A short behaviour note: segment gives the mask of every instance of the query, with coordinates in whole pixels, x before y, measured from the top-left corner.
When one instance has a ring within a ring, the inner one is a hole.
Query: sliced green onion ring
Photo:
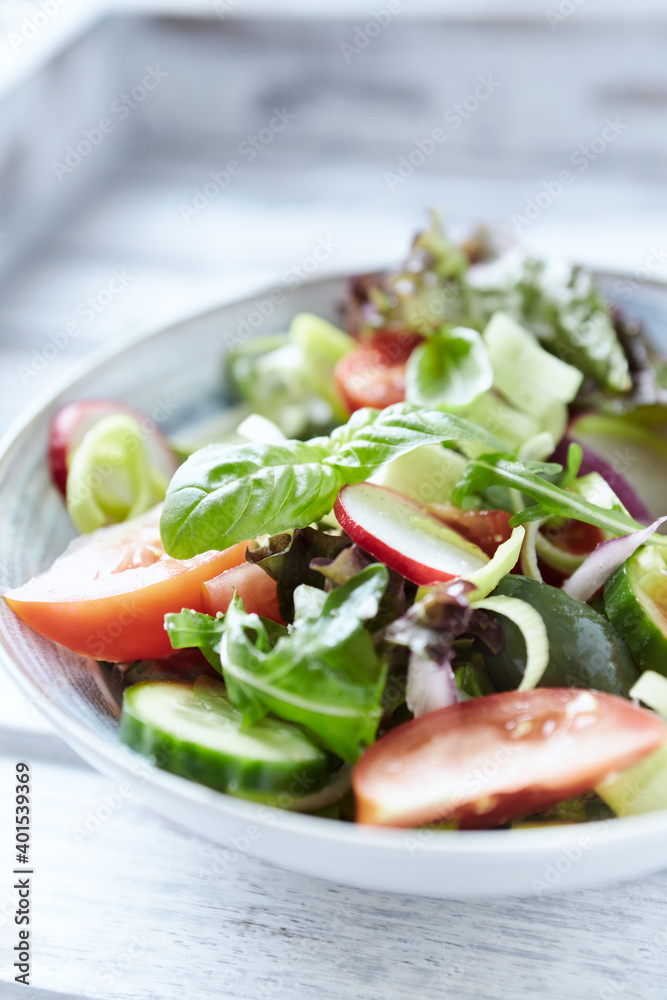
[[[539,582],[544,582],[538,564],[536,547],[539,529],[544,520],[537,521],[529,522],[526,526],[526,535],[522,546],[520,563],[523,574],[528,577]]]
[[[569,575],[573,573],[584,561],[586,557],[586,554],[578,555],[556,547],[547,537],[538,532],[535,541],[537,554],[551,567]]]
[[[482,567],[465,578],[475,585],[476,589],[470,593],[469,597],[472,602],[485,597],[493,591],[503,577],[513,569],[519,559],[526,532],[525,526],[519,526],[514,528],[509,539],[499,545],[491,560]]]
[[[145,512],[164,499],[168,483],[166,477],[151,464],[144,433],[138,421],[128,415],[119,413],[108,416],[97,422],[85,436],[71,458],[67,481],[67,509],[77,529],[83,533],[89,533],[104,525],[124,521]]]
[[[526,691],[535,688],[543,676],[549,661],[549,642],[545,623],[537,611],[526,602],[516,598],[498,596],[471,603],[474,608],[491,611],[506,617],[518,627],[526,643],[526,666],[518,691]]]
[[[654,671],[649,670],[644,672],[629,692],[631,698],[639,700],[663,717],[667,719],[667,678]]]

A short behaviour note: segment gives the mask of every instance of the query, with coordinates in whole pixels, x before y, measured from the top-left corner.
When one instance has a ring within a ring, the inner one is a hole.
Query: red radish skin
[[[537,812],[590,790],[610,775],[628,769],[667,740],[667,728],[657,715],[635,707],[631,701],[610,694],[574,689],[537,688],[526,692],[511,691],[477,698],[425,714],[394,729],[370,747],[353,769],[352,780],[357,806],[357,822],[377,825],[407,827],[440,821],[457,821],[462,828],[490,828]]]
[[[50,423],[48,438],[48,465],[52,481],[65,499],[66,492],[69,458],[92,427],[106,417],[117,414],[125,414],[134,418],[146,431],[146,441],[152,462],[167,479],[171,478],[178,464],[166,438],[159,429],[155,421],[144,412],[139,409],[115,400],[107,399],[97,399],[70,403],[57,410]]]
[[[246,562],[226,570],[218,576],[204,583],[202,587],[202,600],[205,612],[214,616],[219,612],[226,612],[232,599],[235,589],[244,603],[245,609],[249,614],[255,613],[284,625],[279,608],[277,594],[277,584],[260,566]]]
[[[427,508],[412,501],[394,490],[365,482],[344,487],[340,492],[334,507],[334,513],[340,525],[353,540],[373,556],[414,583],[425,586],[457,578],[482,568],[490,560],[483,551],[441,520],[430,514]]]

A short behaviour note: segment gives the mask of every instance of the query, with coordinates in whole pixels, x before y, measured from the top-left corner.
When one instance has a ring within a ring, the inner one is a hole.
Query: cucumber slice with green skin
[[[537,687],[573,687],[597,690],[626,697],[640,674],[619,632],[604,617],[582,602],[549,585],[517,575],[508,575],[501,582],[493,594],[517,598],[531,605],[541,616],[546,626],[549,643],[549,661]],[[479,645],[490,678],[499,691],[517,688],[521,682],[526,664],[525,643],[517,627],[507,618],[496,616],[505,642],[500,652],[494,655],[483,645]]]
[[[621,566],[606,584],[604,592],[605,610],[608,617],[623,636],[637,665],[643,670],[653,670],[667,677],[667,564],[659,549],[646,547],[640,549]]]
[[[643,759],[636,765],[597,787],[595,792],[620,816],[638,815],[667,808],[667,743]]]
[[[194,685],[177,681],[151,681],[137,684],[125,690],[120,729],[121,740],[164,770],[236,796],[271,802],[285,793],[293,800],[312,793],[326,784],[332,769],[332,757],[315,744],[298,725],[267,717],[244,729],[241,715],[225,698],[223,685],[207,678],[205,684],[196,681]]]

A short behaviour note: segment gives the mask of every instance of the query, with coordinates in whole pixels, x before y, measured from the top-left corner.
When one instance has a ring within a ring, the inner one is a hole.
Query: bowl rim
[[[99,771],[137,782],[137,766],[149,773],[146,783],[187,804],[215,810],[264,829],[276,828],[282,833],[304,836],[314,842],[336,841],[340,844],[405,853],[408,838],[418,839],[418,853],[435,856],[460,854],[540,855],[546,850],[563,849],[586,834],[596,843],[603,838],[608,843],[667,832],[667,809],[645,814],[557,826],[465,831],[422,831],[411,828],[385,828],[352,823],[285,810],[229,795],[157,768],[141,755],[90,730],[45,696],[14,656],[0,620],[0,662],[29,701],[43,714],[62,738]],[[262,284],[241,298],[231,296],[180,317],[168,324],[144,324],[123,332],[85,356],[21,412],[0,439],[0,473],[11,466],[12,452],[25,434],[29,435],[33,424],[89,375],[136,345],[144,344],[226,308],[249,306],[256,297],[273,291],[276,284]],[[321,286],[324,292],[350,278],[350,272],[337,272],[302,283],[312,289]],[[592,272],[599,277],[629,277],[626,272],[603,269]],[[641,284],[667,291],[667,281],[652,279]]]

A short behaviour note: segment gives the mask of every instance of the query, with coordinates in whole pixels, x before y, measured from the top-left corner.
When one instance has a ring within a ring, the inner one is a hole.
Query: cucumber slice
[[[596,787],[595,791],[604,802],[611,807],[618,816],[638,815],[667,808],[667,743],[663,745],[630,769],[619,774],[612,779]]]
[[[597,690],[627,697],[639,674],[621,635],[606,619],[584,603],[556,588],[518,575],[509,575],[503,578],[493,594],[522,599],[538,612],[545,624],[549,643],[549,660],[537,687],[572,687]],[[501,646],[495,654],[483,646],[479,646],[492,682],[501,691],[518,687],[523,679],[526,666],[526,645],[520,631],[509,619],[498,617],[502,629]]]
[[[623,636],[635,661],[642,670],[652,670],[667,677],[667,565],[660,549],[653,547],[645,547],[640,549],[621,566],[606,584],[604,594],[606,614]]]
[[[267,717],[244,729],[241,714],[227,701],[223,685],[208,678],[201,678],[193,685],[177,681],[150,681],[137,684],[125,690],[120,729],[121,740],[163,769],[233,795],[270,802],[285,792],[293,799],[311,794],[323,786],[331,773],[331,757],[313,742],[298,725]]]

